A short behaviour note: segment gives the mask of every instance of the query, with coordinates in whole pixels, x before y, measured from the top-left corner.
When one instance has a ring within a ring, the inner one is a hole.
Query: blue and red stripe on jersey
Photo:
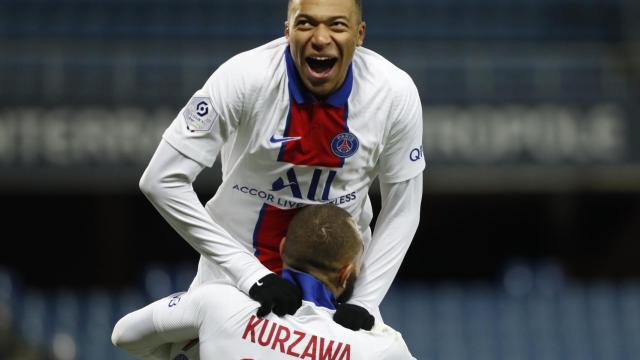
[[[292,59],[289,48],[286,48],[285,55],[288,78],[288,86],[290,97],[290,104],[286,127],[283,136],[288,137],[300,137],[300,140],[283,142],[278,157],[278,161],[286,162],[297,165],[320,166],[335,168],[343,167],[345,158],[336,156],[331,148],[331,142],[337,135],[350,132],[347,122],[348,116],[348,101],[353,85],[353,78],[352,67],[350,63],[343,85],[322,101],[318,101],[303,85]]]
[[[285,52],[290,100],[289,111],[283,137],[301,137],[297,140],[282,142],[277,160],[297,165],[318,166],[333,168],[343,168],[345,158],[335,155],[331,147],[332,140],[339,134],[349,133],[348,120],[348,101],[353,85],[352,65],[349,66],[344,82],[337,90],[320,102],[303,85],[293,62],[289,48]],[[264,203],[260,212],[253,235],[254,255],[270,270],[279,274],[282,270],[282,260],[279,253],[279,243],[286,234],[290,222],[299,209],[281,209]],[[308,198],[315,199],[315,192],[322,170],[315,169]],[[330,186],[337,172],[331,171],[327,180],[327,185],[322,191],[322,200],[328,200]],[[299,199],[303,195],[298,194]]]
[[[263,265],[273,272],[278,273],[282,272],[282,260],[279,251],[279,246],[282,239],[286,234],[289,224],[295,215],[301,208],[289,209],[282,209],[269,205],[265,203],[261,208],[253,235],[254,254]]]

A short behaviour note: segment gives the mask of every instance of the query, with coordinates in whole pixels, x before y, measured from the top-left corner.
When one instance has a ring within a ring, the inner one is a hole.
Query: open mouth
[[[337,62],[337,58],[329,57],[315,57],[309,56],[305,58],[307,64],[312,72],[316,75],[328,75],[328,74]]]

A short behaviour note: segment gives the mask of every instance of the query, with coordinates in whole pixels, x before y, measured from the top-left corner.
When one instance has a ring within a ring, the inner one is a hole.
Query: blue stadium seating
[[[0,95],[5,106],[18,105],[95,105],[180,106],[222,62],[239,51],[248,49],[281,35],[285,14],[283,1],[247,0],[134,0],[0,0],[0,80]],[[411,74],[427,104],[490,103],[534,103],[545,102],[578,103],[625,101],[633,92],[633,84],[618,47],[625,41],[640,37],[623,19],[622,13],[635,10],[622,0],[491,0],[482,2],[463,0],[368,0],[364,2],[368,33],[366,45],[378,51]]]
[[[115,39],[136,37],[142,39],[176,37],[184,38],[239,37],[257,38],[272,37],[281,32],[281,24],[286,15],[284,1],[245,0],[241,1],[225,0],[191,0],[187,1],[159,0],[114,1],[110,0],[71,0],[57,1],[35,0],[5,0],[0,2],[0,35],[27,38],[44,36],[49,38],[62,37]],[[506,40],[529,41],[533,40],[594,41],[619,41],[621,34],[620,24],[622,13],[622,0],[570,0],[542,1],[520,0],[507,1],[495,0],[479,2],[463,0],[398,0],[391,2],[384,0],[366,0],[364,4],[365,19],[370,23],[369,33],[375,37],[420,39],[449,41],[464,40]]]
[[[390,290],[381,307],[385,321],[400,331],[417,359],[458,360],[634,360],[640,352],[640,281],[621,282],[601,281],[582,283],[565,278],[557,266],[552,263],[534,266],[514,264],[505,271],[502,282],[488,283],[397,284]],[[196,269],[189,266],[168,267],[159,265],[148,268],[138,288],[113,291],[97,289],[83,291],[61,290],[51,292],[28,288],[23,292],[13,292],[21,284],[5,270],[0,270],[0,309],[9,303],[22,305],[13,309],[13,324],[25,342],[46,352],[52,351],[54,342],[63,335],[73,340],[76,355],[71,359],[130,359],[110,344],[110,330],[121,316],[155,299],[187,288]]]

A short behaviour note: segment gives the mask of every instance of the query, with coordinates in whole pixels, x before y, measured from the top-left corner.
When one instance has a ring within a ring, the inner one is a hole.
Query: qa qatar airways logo
[[[409,158],[412,162],[415,162],[420,160],[423,159],[424,156],[423,145],[418,146],[420,147],[414,148],[410,151]]]

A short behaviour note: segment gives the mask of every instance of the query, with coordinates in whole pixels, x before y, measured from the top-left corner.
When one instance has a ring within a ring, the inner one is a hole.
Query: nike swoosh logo
[[[302,138],[300,137],[290,137],[276,138],[273,134],[271,138],[270,137],[270,142],[273,143],[279,143],[293,141],[299,140]]]

